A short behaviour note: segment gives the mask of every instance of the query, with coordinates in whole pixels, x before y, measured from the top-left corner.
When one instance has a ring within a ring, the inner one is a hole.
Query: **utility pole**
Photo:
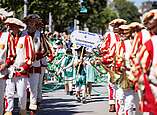
[[[52,14],[53,13],[49,12],[49,32],[52,32]]]
[[[79,30],[79,20],[75,19],[74,20],[74,30]]]
[[[89,29],[86,24],[85,22],[84,24],[84,31],[87,31],[88,33]]]
[[[26,0],[24,0],[24,17],[28,16],[27,15],[27,7],[28,1]]]

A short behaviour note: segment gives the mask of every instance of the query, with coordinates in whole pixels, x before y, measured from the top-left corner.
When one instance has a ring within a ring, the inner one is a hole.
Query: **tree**
[[[15,17],[20,18],[21,18],[22,13],[23,11],[23,7],[24,1],[22,0],[1,0],[0,5],[0,7],[5,8],[10,11],[11,11],[11,10],[15,12]]]
[[[48,13],[51,12],[52,12],[54,25],[55,25],[55,29],[59,30],[60,31],[64,31],[74,19],[79,13],[79,5],[78,0],[59,0],[61,1],[55,0],[51,0],[53,1],[47,0],[37,0],[32,2],[31,2],[29,6],[29,13],[36,13],[40,15],[43,19],[48,20]]]
[[[112,21],[112,20],[117,18],[117,12],[115,11],[110,7],[107,7],[101,11],[99,17],[100,17],[99,20],[100,21],[99,25],[100,23],[99,28],[100,28],[104,30],[106,30],[107,27],[109,22]]]
[[[84,23],[85,23],[91,32],[99,32],[99,31],[101,27],[99,25],[103,24],[101,22],[103,21],[100,21],[100,12],[102,12],[105,7],[106,9],[107,1],[108,0],[86,0],[86,2],[85,6],[88,10],[87,14],[80,14],[79,19],[82,27]]]
[[[104,33],[109,22],[114,19],[117,18],[117,15],[115,11],[112,11],[114,10],[110,7],[107,7],[107,1],[105,0],[89,0],[87,3],[86,7],[88,8],[88,13],[86,14],[81,15],[81,18],[79,20],[82,22],[87,24],[87,26],[91,32],[102,33]]]
[[[55,29],[56,29],[60,31],[64,31],[74,19],[75,18],[79,15],[79,10],[80,6],[78,0],[28,0],[28,13],[30,14],[35,13],[39,15],[45,20],[48,22],[48,13],[51,12],[52,12],[54,25],[55,25]],[[1,2],[1,7],[5,7],[11,10],[15,11],[15,17],[22,19],[23,17],[23,10],[24,0],[2,0],[5,2]]]
[[[125,0],[114,0],[115,7],[119,14],[119,17],[124,19],[128,21],[128,23],[136,21],[139,22],[140,20],[139,15],[140,17],[140,12],[139,14],[138,9],[132,2]]]
[[[84,4],[83,4],[87,9],[87,13],[82,14],[81,12],[80,14],[80,9],[81,7],[79,3],[79,0],[28,0],[28,12],[29,14],[36,13],[41,16],[42,19],[46,20],[47,23],[48,21],[48,15],[50,11],[52,13],[53,23],[55,30],[62,31],[66,30],[70,24],[71,26],[75,18],[79,20],[80,21],[80,25],[83,29],[84,24],[86,24],[90,31],[93,32],[100,32],[101,30],[105,31],[107,24],[112,20],[116,18],[117,18],[117,11],[118,13],[120,18],[126,19],[129,22],[135,21],[139,21],[139,15],[137,7],[131,2],[130,2],[126,0],[114,0],[113,4],[114,4],[116,10],[115,12],[113,7],[107,6],[107,0],[84,0]],[[23,18],[23,10],[24,0],[1,0],[4,2],[1,2],[1,7],[7,7],[9,11],[10,10],[16,11],[15,12],[16,17],[17,17],[21,19]]]

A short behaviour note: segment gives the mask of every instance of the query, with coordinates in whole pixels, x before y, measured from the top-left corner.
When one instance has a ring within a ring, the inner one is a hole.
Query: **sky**
[[[140,7],[138,6],[140,6],[142,2],[147,1],[157,1],[157,0],[128,0],[134,2],[136,6]]]

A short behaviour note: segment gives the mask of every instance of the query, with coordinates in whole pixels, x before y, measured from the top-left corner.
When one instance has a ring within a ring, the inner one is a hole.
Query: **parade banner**
[[[84,31],[78,30],[76,30],[72,32],[70,37],[73,43],[73,47],[76,49],[80,47],[81,46],[85,47],[89,49],[91,49],[96,48],[100,41],[100,36],[98,34],[94,33],[92,33]]]

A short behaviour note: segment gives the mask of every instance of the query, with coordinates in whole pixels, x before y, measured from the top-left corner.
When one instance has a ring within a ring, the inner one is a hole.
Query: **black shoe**
[[[133,111],[136,111],[136,108],[133,108]]]
[[[30,109],[29,108],[30,102],[27,100],[26,106],[26,110],[29,111]]]
[[[66,95],[70,95],[70,92],[68,91],[67,90]]]
[[[41,108],[41,102],[37,102],[37,110],[40,110]]]
[[[86,99],[84,98],[82,98],[82,103],[85,104],[86,104]]]
[[[109,112],[116,112],[115,104],[111,104],[109,110]]]
[[[71,91],[68,93],[72,96],[73,95],[73,91]]]
[[[79,97],[77,97],[77,102],[81,102],[81,98]]]

